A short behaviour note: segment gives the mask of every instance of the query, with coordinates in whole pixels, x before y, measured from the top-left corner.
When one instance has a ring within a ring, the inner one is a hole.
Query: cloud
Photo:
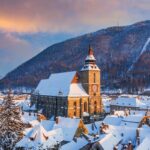
[[[47,46],[51,44],[73,36],[97,30],[106,27],[116,25],[124,25],[147,19],[150,19],[150,0],[0,0],[0,75],[5,73],[17,66],[26,60],[30,58]]]
[[[73,35],[67,34],[50,34],[46,33],[28,34],[9,33],[4,32],[0,32],[0,76],[2,76],[22,63],[31,58],[47,47],[54,43],[59,42],[63,40],[72,36]]]
[[[17,37],[10,33],[1,33],[0,31],[0,75],[7,73],[7,72],[15,67],[19,64],[30,58],[33,53],[33,47],[26,41]]]
[[[143,0],[141,4],[141,0],[82,0],[43,0],[12,0],[14,1],[6,0],[2,0],[0,6],[0,29],[5,31],[14,32],[26,33],[26,32],[30,33],[39,32],[88,32],[86,31],[97,29],[101,27],[113,25],[117,25],[118,21],[121,24],[127,24],[131,22],[138,21],[144,19],[141,15],[141,11],[148,13],[144,15],[147,19],[150,12],[150,2],[147,0]]]

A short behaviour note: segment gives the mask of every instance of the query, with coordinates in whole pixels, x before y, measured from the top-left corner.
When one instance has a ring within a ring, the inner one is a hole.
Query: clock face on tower
[[[98,87],[97,86],[95,83],[93,86],[92,84],[92,88],[93,92],[97,92]]]

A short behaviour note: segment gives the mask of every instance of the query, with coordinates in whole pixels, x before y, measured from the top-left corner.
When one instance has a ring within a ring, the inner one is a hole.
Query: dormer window
[[[59,96],[63,95],[63,94],[60,90],[58,93]]]

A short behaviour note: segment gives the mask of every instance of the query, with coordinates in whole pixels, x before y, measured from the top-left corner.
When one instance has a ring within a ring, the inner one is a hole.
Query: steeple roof
[[[89,45],[88,55],[85,60],[85,63],[95,63],[96,60],[94,56],[94,52],[91,46]]]
[[[88,55],[85,60],[85,63],[82,69],[81,68],[81,72],[83,70],[99,70],[98,66],[96,64],[96,60],[94,56],[94,52],[91,46],[89,44]]]
[[[89,47],[88,55],[93,55],[94,53],[92,48],[90,44]]]

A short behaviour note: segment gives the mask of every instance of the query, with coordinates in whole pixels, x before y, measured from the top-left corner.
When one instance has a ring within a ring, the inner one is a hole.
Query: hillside
[[[35,87],[41,79],[48,78],[49,75],[54,72],[60,72],[74,70],[79,70],[83,66],[84,60],[87,54],[88,49],[88,45],[91,44],[94,50],[95,55],[97,60],[97,63],[101,69],[102,75],[102,86],[106,88],[122,88],[130,90],[136,90],[141,89],[146,86],[150,83],[150,47],[148,42],[148,44],[143,52],[142,51],[145,44],[150,36],[150,21],[144,21],[129,26],[117,27],[112,27],[100,30],[96,32],[91,33],[61,42],[53,45],[44,50],[36,56],[31,59],[18,67],[14,70],[7,74],[0,82],[0,88],[13,87]]]

